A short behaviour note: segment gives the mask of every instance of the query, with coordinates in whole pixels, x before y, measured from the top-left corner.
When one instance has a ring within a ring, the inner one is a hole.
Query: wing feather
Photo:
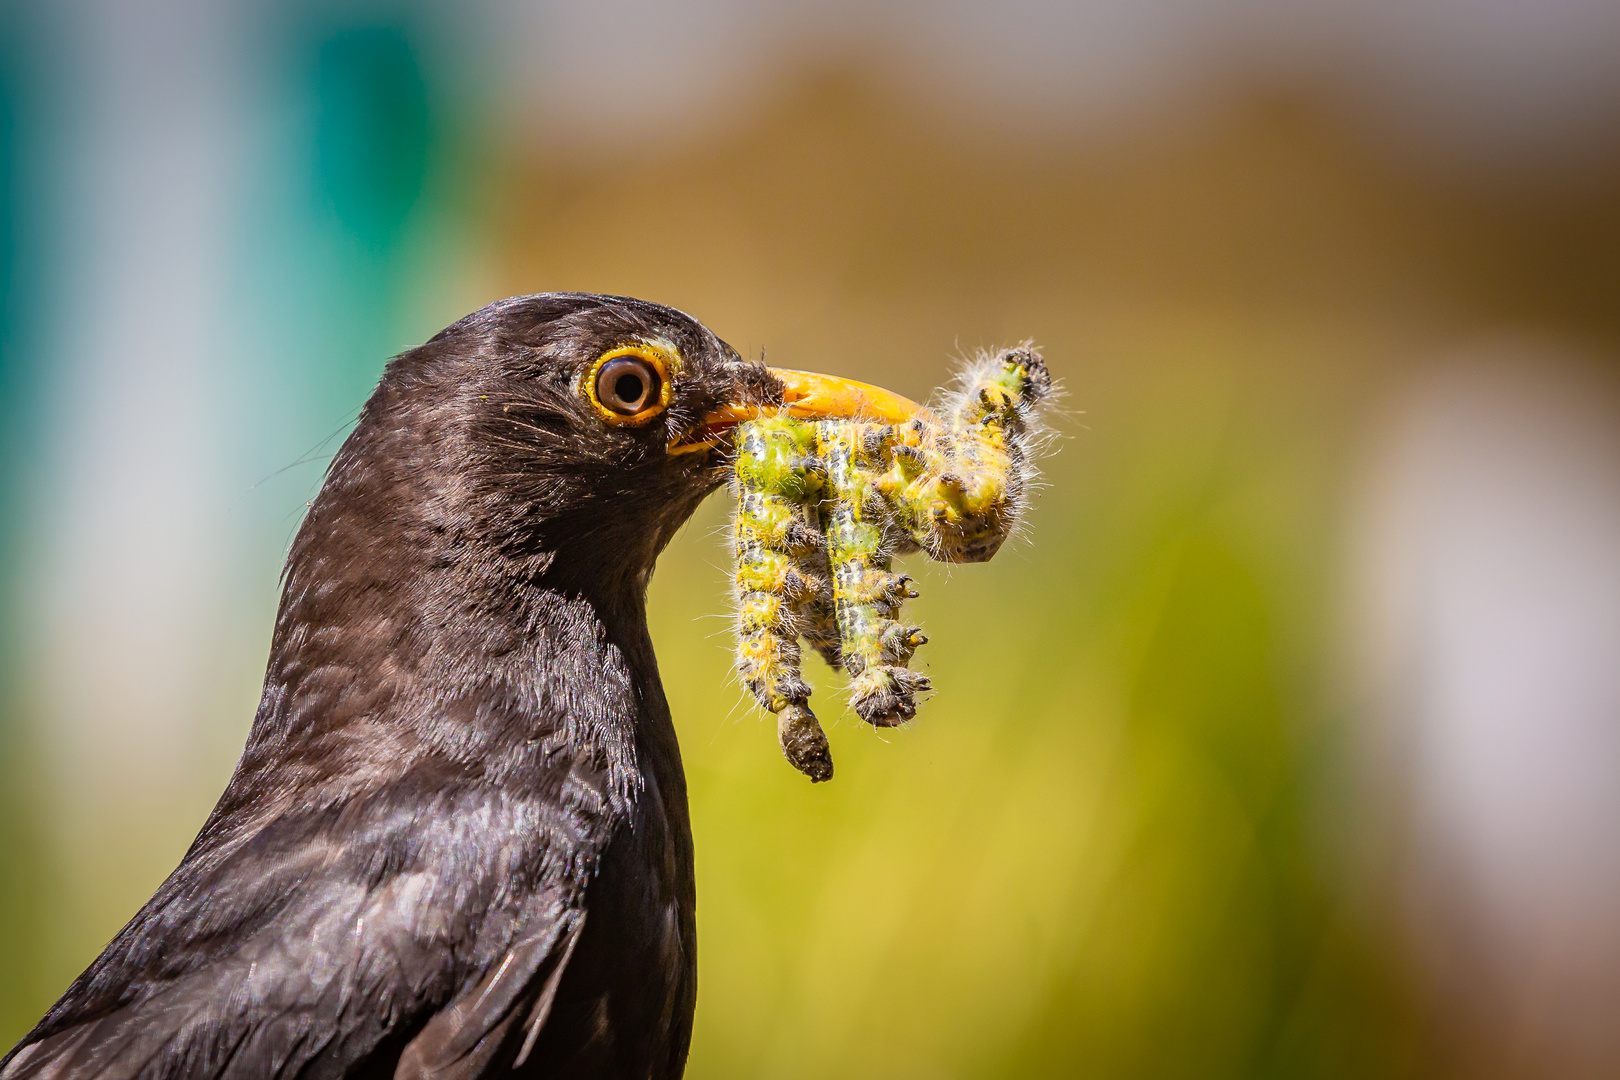
[[[433,805],[433,797],[407,791],[391,805],[343,808],[328,821],[283,818],[224,859],[184,864],[29,1036],[0,1063],[0,1080],[184,1080],[357,1075],[355,1069],[437,1080],[472,1077],[497,1056],[510,1061],[542,1026],[584,919],[583,892],[596,842],[551,802],[522,802],[488,790],[475,798],[460,790],[457,805]],[[575,881],[550,869],[561,865],[580,869]]]
[[[395,1072],[395,1080],[461,1080],[482,1075],[491,1062],[510,1048],[516,1022],[528,1015],[520,1029],[527,1033],[513,1067],[524,1063],[549,1013],[560,979],[586,920],[584,910],[572,910],[548,926],[543,934],[531,936],[518,943],[488,977],[436,1014],[404,1049]]]

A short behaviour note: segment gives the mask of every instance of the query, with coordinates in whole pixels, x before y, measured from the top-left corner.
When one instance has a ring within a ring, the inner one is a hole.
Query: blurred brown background
[[[9,9],[5,62],[7,525],[0,749],[0,1041],[20,1035],[174,864],[229,773],[256,698],[281,555],[324,462],[387,356],[491,298],[550,288],[643,295],[691,311],[744,352],[926,394],[971,350],[1034,337],[1067,387],[1028,538],[985,567],[916,566],[935,697],[909,729],[881,735],[828,708],[839,777],[813,790],[785,765],[728,671],[723,496],[712,500],[664,557],[653,591],[654,630],[690,773],[699,863],[701,991],[691,1076],[1613,1076],[1620,1066],[1620,617],[1620,74],[1620,15],[1601,4],[1230,5],[788,6],[228,6],[178,1]]]

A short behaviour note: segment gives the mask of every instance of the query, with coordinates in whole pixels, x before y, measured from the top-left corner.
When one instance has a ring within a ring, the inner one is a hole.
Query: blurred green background
[[[650,599],[655,637],[688,768],[698,855],[701,979],[690,1076],[1612,1076],[1620,1065],[1620,765],[1620,410],[1613,377],[1620,325],[1620,80],[1609,67],[1620,23],[1603,5],[1259,5],[764,6],[284,5],[145,0],[4,8],[0,54],[0,499],[0,1044],[20,1036],[177,862],[230,772],[257,697],[282,556],[327,461],[388,356],[493,298],[554,288],[640,295],[691,311],[747,355],[860,377],[922,399],[973,349],[1035,338],[1066,389],[1027,536],[984,567],[913,565],[935,696],[907,729],[879,734],[835,708],[839,677],[815,670],[839,773],[814,789],[786,765],[729,671],[724,496],[709,502],[663,557]]]

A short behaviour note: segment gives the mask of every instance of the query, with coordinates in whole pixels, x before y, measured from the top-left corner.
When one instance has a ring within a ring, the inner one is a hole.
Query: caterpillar
[[[811,690],[802,673],[802,641],[848,675],[851,708],[866,722],[884,728],[912,720],[930,680],[908,666],[927,636],[901,618],[902,604],[918,595],[911,577],[892,571],[894,556],[921,551],[934,560],[957,563],[987,561],[1015,527],[1031,479],[1036,407],[1050,394],[1051,380],[1040,353],[1026,345],[975,358],[959,376],[957,390],[945,396],[942,417],[926,410],[902,424],[766,416],[738,425],[734,435],[733,583],[736,605],[736,670],[761,707],[777,716],[780,746],[788,761],[815,782],[831,779],[829,740],[809,705]]]

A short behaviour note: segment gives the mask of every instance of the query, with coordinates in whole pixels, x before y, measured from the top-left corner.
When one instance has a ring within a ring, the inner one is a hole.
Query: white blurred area
[[[228,433],[220,408],[231,372],[218,359],[231,345],[222,269],[230,256],[231,120],[223,11],[205,0],[140,5],[99,0],[62,7],[68,67],[76,74],[61,130],[63,287],[45,345],[51,359],[44,406],[49,417],[38,565],[30,584],[39,609],[36,677],[57,858],[66,880],[67,919],[100,922],[103,905],[129,906],[130,896],[108,895],[106,880],[148,879],[130,870],[173,855],[165,827],[176,815],[192,816],[204,775],[218,783],[199,747],[208,743],[230,616],[229,464],[219,453]]]
[[[1358,516],[1358,641],[1382,767],[1402,790],[1400,871],[1414,945],[1461,1032],[1458,1044],[1476,1075],[1620,1076],[1620,717],[1620,387],[1583,360],[1544,342],[1505,340],[1469,348],[1407,391],[1369,462],[1369,497]]]

